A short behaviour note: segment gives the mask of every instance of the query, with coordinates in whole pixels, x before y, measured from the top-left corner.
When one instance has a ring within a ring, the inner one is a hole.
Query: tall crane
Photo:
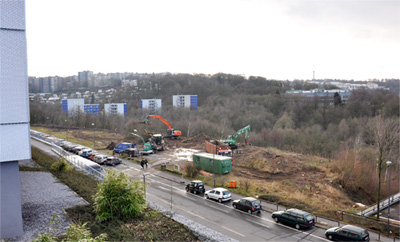
[[[245,144],[249,144],[249,140],[248,142],[250,130],[250,125],[249,125],[245,127],[236,132],[234,135],[229,135],[226,140],[219,140],[222,142],[226,144],[228,144],[231,149],[237,149],[236,140],[238,136],[244,132],[246,132],[245,140]]]
[[[169,122],[160,116],[158,115],[148,115],[145,120],[144,123],[146,124],[150,124],[149,119],[151,118],[158,119],[166,125],[167,125],[168,129],[167,130],[167,136],[171,138],[179,138],[182,134],[183,133],[179,130],[175,130],[174,127],[173,129]]]

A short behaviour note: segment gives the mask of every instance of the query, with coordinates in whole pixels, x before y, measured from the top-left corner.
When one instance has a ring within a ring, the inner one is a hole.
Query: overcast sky
[[[78,71],[88,70],[105,73],[114,72],[148,72],[197,73],[214,74],[219,72],[259,76],[271,79],[289,80],[298,79],[312,79],[314,67],[316,79],[323,78],[365,80],[371,78],[400,78],[400,0],[217,0],[204,0],[200,1],[180,0],[26,0],[26,16],[28,59],[28,76],[62,76],[77,75]]]

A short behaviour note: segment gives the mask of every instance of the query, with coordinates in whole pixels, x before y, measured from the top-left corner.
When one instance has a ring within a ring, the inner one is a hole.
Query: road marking
[[[218,224],[205,218],[190,211],[184,210],[186,209],[180,209],[183,210],[185,212],[186,212],[193,215],[194,216],[199,218],[203,220],[205,220],[216,225],[220,226],[220,224]],[[243,237],[247,237],[246,236],[233,230],[228,228],[224,226],[221,226],[221,228],[223,228],[229,231],[239,235]],[[150,194],[147,195],[149,195],[168,204],[171,202],[168,201],[164,201],[166,200],[162,199]]]
[[[167,191],[172,191],[170,189],[162,186],[159,186],[160,189]]]
[[[182,209],[184,211],[193,215],[194,216],[195,216],[201,219],[209,221],[209,220],[201,216],[189,211]],[[212,223],[211,220],[210,222]]]
[[[186,198],[195,202],[199,202],[197,200],[188,196]]]
[[[228,228],[224,226],[220,226],[223,228],[229,231],[239,235],[243,237],[247,237],[246,236],[233,230]]]
[[[249,222],[257,224],[263,227],[270,228],[270,226],[257,222],[249,219],[246,219],[246,221],[250,221]]]
[[[211,207],[225,213],[229,213],[229,211],[226,211],[211,205],[209,206]]]

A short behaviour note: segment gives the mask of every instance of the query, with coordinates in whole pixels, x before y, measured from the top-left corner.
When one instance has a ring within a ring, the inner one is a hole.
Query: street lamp
[[[212,159],[213,165],[213,174],[214,172],[213,176],[214,184],[214,189],[216,187],[215,178],[215,166],[214,153],[213,154],[213,161]]]
[[[67,126],[66,131],[66,139],[68,142],[68,126],[67,119],[65,119],[65,122]]]
[[[51,136],[51,131],[49,127],[49,117],[46,117],[47,121],[47,127],[49,131],[49,135]]]
[[[143,175],[144,188],[143,186],[144,190],[144,195],[146,199],[146,186],[145,179],[146,175],[150,175],[150,173],[149,172],[145,172]]]
[[[386,164],[389,168],[389,174],[388,187],[389,185],[388,190],[388,210],[387,227],[387,237],[389,237],[390,233],[390,193],[391,177],[391,166],[392,162],[391,161],[387,161]]]
[[[95,150],[95,132],[94,125],[96,124],[92,123],[93,131],[93,150]]]

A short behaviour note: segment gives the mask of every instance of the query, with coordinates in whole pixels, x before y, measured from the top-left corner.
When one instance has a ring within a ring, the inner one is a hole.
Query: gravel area
[[[65,185],[61,183],[49,173],[43,172],[20,172],[21,188],[22,211],[24,235],[20,238],[18,238],[14,241],[30,241],[36,237],[36,235],[42,232],[48,232],[51,219],[53,215],[56,215],[56,221],[60,224],[55,225],[52,230],[56,235],[64,232],[70,223],[63,209],[79,205],[87,204],[88,203]]]
[[[198,236],[201,241],[230,241],[234,242],[237,241],[227,236],[202,225],[189,219],[188,219],[181,215],[177,214],[174,212],[162,206],[157,204],[150,201],[148,201],[148,206],[153,209],[158,211],[165,215],[182,224],[192,231],[197,236]]]
[[[18,165],[19,163],[19,166],[34,167],[38,167],[38,165],[30,159],[26,159],[24,160],[19,160]]]

